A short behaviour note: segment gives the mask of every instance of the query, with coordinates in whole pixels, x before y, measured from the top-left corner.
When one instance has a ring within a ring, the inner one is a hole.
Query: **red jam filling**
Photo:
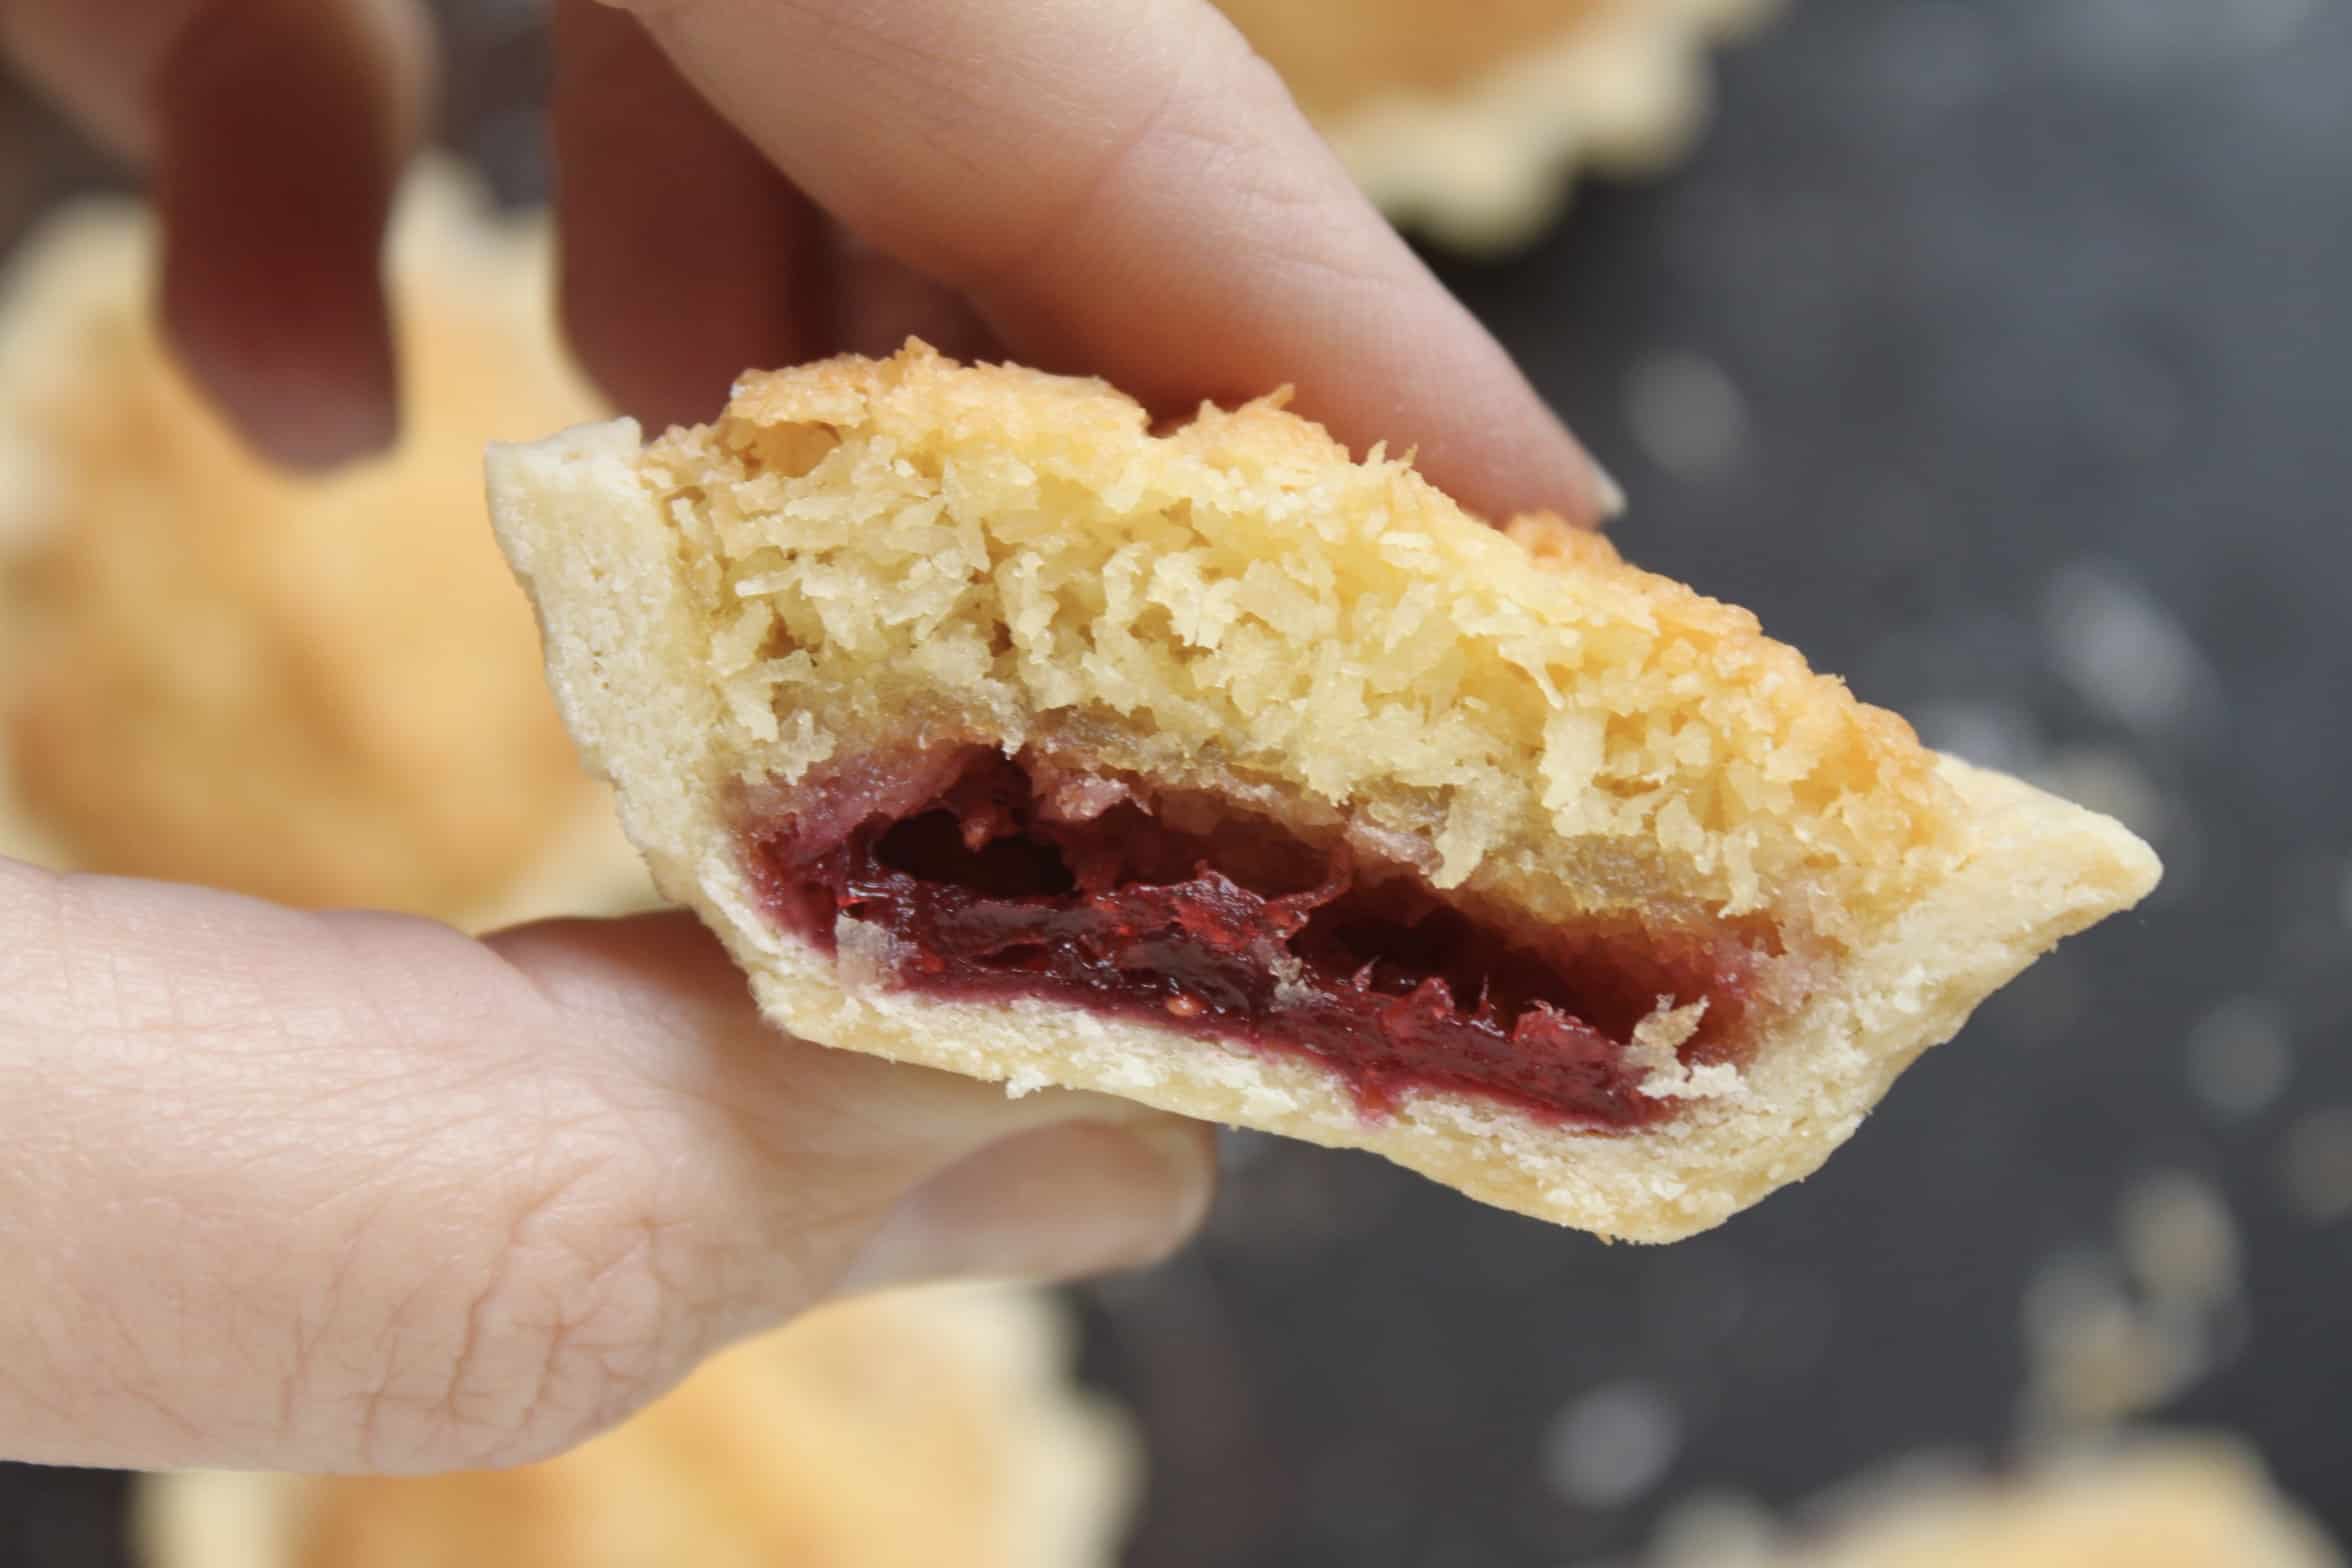
[[[1415,1085],[1487,1095],[1552,1120],[1621,1129],[1667,1118],[1676,1102],[1642,1092],[1650,1068],[1626,1059],[1635,1026],[1666,998],[1709,1005],[1677,1055],[1688,1064],[1742,1060],[1755,933],[1602,926],[1559,928],[1469,912],[1402,867],[1360,862],[1342,845],[1318,847],[1243,809],[1196,796],[1141,800],[1122,783],[971,745],[860,761],[746,802],[741,840],[747,868],[771,919],[831,951],[839,918],[887,931],[898,985],[943,998],[1040,997],[1314,1059],[1340,1075],[1367,1114],[1386,1113]]]

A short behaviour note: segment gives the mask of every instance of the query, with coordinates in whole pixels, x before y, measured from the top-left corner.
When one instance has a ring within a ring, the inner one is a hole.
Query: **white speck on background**
[[[2080,1325],[2093,1319],[2128,1309],[2127,1295],[2110,1259],[2093,1249],[2070,1249],[2045,1258],[2029,1275],[2021,1301],[2021,1321],[2028,1347],[2051,1345],[2081,1334]]]
[[[2217,706],[2218,677],[2200,647],[2173,613],[2112,562],[2085,559],[2060,568],[2046,583],[2042,599],[2042,629],[2057,670],[2084,700],[2114,719],[2149,737],[2178,738],[2205,724]]]
[[[1561,1409],[1544,1440],[1542,1464],[1547,1480],[1559,1495],[1582,1508],[1603,1509],[1626,1505],[1654,1489],[1670,1470],[1681,1442],[1680,1419],[1665,1391],[1646,1381],[1628,1380],[1601,1386]]]
[[[2019,1414],[2029,1438],[2058,1439],[2116,1425],[2172,1398],[2198,1382],[2225,1358],[2242,1332],[2244,1299],[2238,1226],[2217,1189],[2202,1177],[2173,1170],[2141,1174],[2119,1203],[2115,1247],[2064,1250],[2045,1259],[2030,1276],[2020,1303],[2026,1367]]]
[[[2126,1264],[2151,1302],[2183,1314],[2213,1311],[2231,1301],[2240,1289],[2240,1252],[2235,1222],[2223,1198],[2209,1182],[2184,1172],[2167,1171],[2141,1176],[2125,1194],[2119,1218],[2119,1237]]]
[[[2030,1428],[2073,1430],[2106,1426],[2156,1405],[2191,1383],[2204,1364],[2199,1345],[2140,1309],[2106,1257],[2067,1252],[2044,1262],[2029,1279],[2021,1304],[2028,1370],[2022,1412]]]
[[[2329,1223],[2352,1212],[2352,1107],[2327,1107],[2304,1114],[2290,1126],[2279,1144],[2278,1176],[2287,1201],[2302,1217],[2315,1223]]]
[[[2191,1090],[2208,1110],[2224,1120],[2240,1120],[2257,1114],[2275,1102],[2292,1073],[2293,1059],[2286,1018],[2276,1002],[2266,997],[2251,995],[2230,998],[2216,1005],[2193,1024],[2187,1037],[2187,1065]]]
[[[1706,358],[1685,352],[1663,352],[1645,357],[1634,366],[1628,380],[1626,417],[1633,436],[1653,462],[1666,471],[1684,479],[1700,479],[1721,473],[1737,462],[1749,439],[1749,418],[1745,399],[1722,368]]]

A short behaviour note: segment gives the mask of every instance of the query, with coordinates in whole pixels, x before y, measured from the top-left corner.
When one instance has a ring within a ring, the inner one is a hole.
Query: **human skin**
[[[719,1347],[840,1292],[956,1275],[1063,1278],[1158,1258],[1196,1226],[1214,1181],[1207,1130],[1124,1103],[1052,1091],[1012,1101],[994,1086],[815,1048],[766,1027],[717,945],[683,915],[547,923],[473,940],[430,922],[370,913],[300,913],[218,892],[0,866],[0,1256],[0,1457],[63,1463],[400,1471],[515,1463],[562,1450],[627,1415]],[[947,348],[1102,374],[1167,413],[1293,383],[1298,407],[1353,444],[1415,445],[1427,474],[1491,516],[1543,506],[1590,523],[1616,508],[1614,490],[1489,338],[1360,199],[1271,75],[1204,0],[558,0],[554,121],[566,328],[616,404],[654,425],[714,413],[737,371],[925,335]],[[397,433],[394,359],[378,262],[386,205],[424,122],[432,42],[415,0],[17,0],[0,8],[0,51],[148,173],[166,234],[161,319],[195,377],[252,443],[291,465],[328,466],[379,448]]]

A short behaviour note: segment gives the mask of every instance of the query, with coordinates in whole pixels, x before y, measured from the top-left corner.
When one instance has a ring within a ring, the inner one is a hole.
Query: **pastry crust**
[[[1708,95],[1705,52],[1714,41],[1763,17],[1772,0],[1494,0],[1468,8],[1425,0],[1383,0],[1337,7],[1311,0],[1219,0],[1221,6],[1285,81],[1367,192],[1386,212],[1462,250],[1499,250],[1521,243],[1552,218],[1565,201],[1574,173],[1588,167],[1628,173],[1650,172],[1680,158],[1704,119]]]
[[[389,264],[407,401],[396,451],[321,479],[296,478],[254,457],[182,375],[150,319],[156,227],[146,209],[123,200],[94,201],[51,217],[11,263],[0,302],[0,851],[53,866],[205,883],[306,906],[370,905],[472,925],[642,903],[651,892],[600,783],[583,773],[541,680],[531,619],[485,529],[478,482],[484,433],[530,434],[604,411],[559,349],[548,294],[550,250],[544,223],[494,217],[482,192],[446,165],[412,177],[393,222]]]
[[[2275,1490],[2254,1453],[2228,1438],[2169,1435],[2133,1438],[2117,1449],[2071,1452],[2004,1480],[1950,1479],[1896,1486],[1843,1508],[1844,1520],[1783,1552],[1759,1543],[1702,1543],[1657,1555],[1654,1568],[2338,1568],[2343,1560],[2321,1531]]]
[[[663,1562],[718,1568],[786,1563],[812,1568],[1093,1568],[1113,1562],[1140,1478],[1136,1446],[1118,1412],[1071,1385],[1069,1325],[1049,1296],[1013,1286],[920,1289],[835,1304],[712,1361],[672,1394],[618,1429],[556,1460],[513,1470],[408,1478],[328,1478],[195,1471],[140,1479],[134,1528],[144,1568],[608,1568]]]
[[[2119,825],[2014,781],[1924,751],[1900,719],[1861,704],[1735,610],[1622,564],[1603,542],[1530,519],[1511,538],[1472,520],[1399,461],[1360,462],[1271,399],[1154,437],[1139,407],[1103,385],[1010,368],[956,366],[915,344],[887,363],[846,359],[744,381],[722,422],[641,447],[625,421],[491,454],[492,519],[542,618],[551,681],[576,738],[619,787],[624,822],[666,893],[697,908],[738,957],[770,1019],[806,1039],[1033,1088],[1056,1083],[1388,1157],[1490,1202],[1613,1237],[1668,1241],[1704,1228],[1820,1165],[1907,1064],[2054,941],[2143,896],[2158,876],[2154,855]],[[1633,1042],[1660,1057],[1648,1091],[1677,1099],[1674,1115],[1634,1132],[1567,1128],[1496,1099],[1421,1087],[1376,1116],[1321,1064],[1051,1001],[955,1001],[894,987],[866,929],[844,922],[838,958],[769,919],[744,868],[735,802],[913,734],[1064,751],[1091,768],[1246,802],[1304,835],[1399,851],[1440,891],[1550,921],[1680,922],[1768,932],[1754,1050],[1743,1066],[1677,1067],[1672,997]]]

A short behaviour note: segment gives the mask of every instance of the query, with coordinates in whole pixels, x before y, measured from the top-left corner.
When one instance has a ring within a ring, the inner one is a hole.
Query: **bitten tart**
[[[847,358],[742,381],[722,419],[645,444],[625,420],[491,453],[492,521],[538,609],[556,698],[666,892],[698,909],[736,954],[773,1022],[813,1041],[1035,1088],[1056,1083],[1388,1157],[1490,1202],[1611,1236],[1664,1241],[1697,1231],[1818,1166],[1912,1059],[2053,942],[2142,897],[2159,874],[2153,853],[2119,825],[2009,779],[1929,753],[1899,718],[1860,703],[1737,610],[1621,563],[1605,541],[1535,518],[1495,531],[1381,452],[1362,462],[1272,398],[1154,434],[1141,407],[1099,382],[952,363],[914,344],[886,363]]]
[[[1480,0],[1468,5],[1434,0],[1218,0],[1219,5],[1278,73],[1375,202],[1394,216],[1463,249],[1498,249],[1522,242],[1554,214],[1578,168],[1644,173],[1675,160],[1697,131],[1707,101],[1706,50],[1713,41],[1764,14],[1771,0]]]
[[[834,1304],[709,1362],[678,1389],[615,1430],[553,1460],[514,1469],[416,1477],[320,1477],[194,1472],[141,1478],[134,1514],[143,1568],[505,1568],[940,1568],[1105,1568],[1115,1560],[1140,1475],[1136,1446],[1121,1413],[1074,1385],[1070,1327],[1048,1295],[1012,1286],[965,1286],[895,1292]]]

